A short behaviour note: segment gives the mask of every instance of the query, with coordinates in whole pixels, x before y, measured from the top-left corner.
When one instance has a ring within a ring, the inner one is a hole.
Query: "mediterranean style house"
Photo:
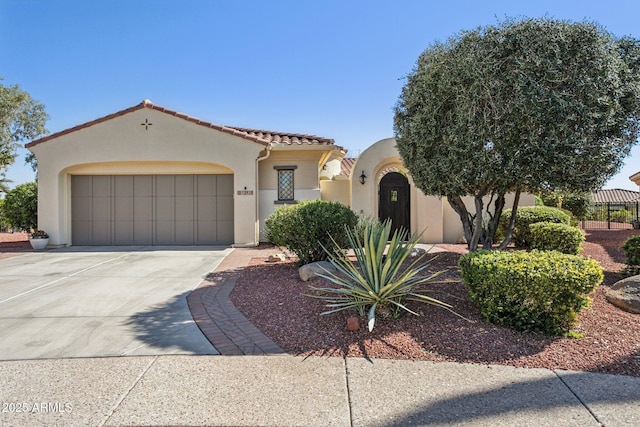
[[[392,138],[377,141],[357,158],[346,158],[346,151],[331,139],[316,136],[223,126],[186,115],[145,100],[138,105],[33,141],[26,145],[38,160],[38,228],[48,231],[50,246],[91,245],[219,245],[254,246],[265,239],[265,220],[276,208],[303,200],[323,199],[340,202],[367,216],[392,219],[395,226],[404,226],[413,232],[423,232],[422,241],[426,243],[456,242],[463,234],[459,218],[444,199],[424,196],[415,186],[403,165]],[[533,205],[533,196],[523,195],[521,205]]]

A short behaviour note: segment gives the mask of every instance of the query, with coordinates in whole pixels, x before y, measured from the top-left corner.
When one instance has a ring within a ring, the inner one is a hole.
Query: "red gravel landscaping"
[[[241,274],[231,295],[232,302],[255,325],[281,347],[291,354],[445,361],[450,361],[573,370],[640,376],[640,316],[623,311],[609,304],[602,294],[619,279],[618,272],[624,268],[624,253],[619,247],[628,236],[639,234],[638,230],[587,231],[583,255],[598,260],[605,270],[605,281],[593,294],[593,308],[580,313],[580,322],[573,330],[585,336],[579,339],[546,336],[533,333],[522,333],[488,323],[483,320],[461,281],[457,261],[466,250],[462,245],[437,245],[445,250],[431,264],[429,271],[448,270],[443,276],[453,282],[432,286],[434,296],[453,305],[457,312],[472,321],[466,321],[439,307],[417,304],[411,306],[422,316],[403,315],[397,320],[377,320],[374,331],[369,333],[364,325],[356,332],[347,330],[346,319],[355,314],[345,312],[320,316],[325,309],[323,301],[305,296],[310,291],[306,283],[300,280],[292,262],[266,264],[264,259],[255,259]],[[318,278],[313,285],[323,284]]]
[[[0,233],[0,259],[18,255],[20,251],[21,252],[32,249],[30,244],[28,240],[29,236],[27,233],[17,232],[15,233]]]

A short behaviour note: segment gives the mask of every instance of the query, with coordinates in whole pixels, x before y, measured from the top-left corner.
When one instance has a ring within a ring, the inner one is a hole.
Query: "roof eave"
[[[99,118],[67,129],[48,135],[25,144],[25,147],[29,149],[35,146],[62,136],[76,132],[110,120],[145,108],[165,113],[201,126],[209,128],[248,140],[264,146],[270,145],[269,141],[248,134],[237,129],[213,123],[173,110],[154,104],[150,100],[145,100],[139,104]]]

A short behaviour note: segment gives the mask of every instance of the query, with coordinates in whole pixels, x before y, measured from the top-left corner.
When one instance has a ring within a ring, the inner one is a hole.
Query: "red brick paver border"
[[[269,253],[273,253],[273,249],[235,248],[219,265],[192,293],[187,296],[187,302],[193,318],[196,323],[205,336],[221,355],[250,355],[283,354],[284,350],[276,344],[252,324],[231,302],[229,296],[242,270],[253,257],[268,256]]]

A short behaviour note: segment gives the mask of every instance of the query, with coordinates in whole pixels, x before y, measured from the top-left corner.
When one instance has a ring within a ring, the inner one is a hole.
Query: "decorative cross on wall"
[[[145,118],[145,122],[140,124],[141,126],[145,126],[145,130],[148,130],[148,127],[153,125],[152,124],[151,122],[150,124],[147,118]]]

